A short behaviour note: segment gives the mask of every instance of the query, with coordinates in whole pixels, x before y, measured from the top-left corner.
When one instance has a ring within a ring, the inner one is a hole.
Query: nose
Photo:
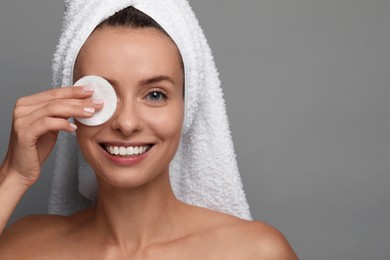
[[[112,123],[111,125],[112,129],[116,131],[120,131],[124,136],[129,136],[135,132],[140,132],[143,128],[143,121],[137,109],[136,100],[135,102],[129,101],[124,102],[118,102],[117,109],[113,117]]]

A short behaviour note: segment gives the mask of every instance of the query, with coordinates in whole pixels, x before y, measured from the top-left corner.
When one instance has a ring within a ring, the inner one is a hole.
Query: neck
[[[176,229],[181,226],[179,221],[185,212],[183,209],[187,206],[177,200],[173,192],[170,184],[168,171],[159,176],[154,180],[146,184],[136,188],[124,188],[111,187],[106,184],[100,183],[99,188],[99,201],[96,208],[95,222],[97,230],[102,232],[104,238],[123,246],[130,244],[139,248],[141,248],[149,244],[160,242],[172,238],[180,232]]]

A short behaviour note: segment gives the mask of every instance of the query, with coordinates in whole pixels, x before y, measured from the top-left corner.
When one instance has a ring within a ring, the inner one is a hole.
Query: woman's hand
[[[13,121],[9,145],[7,154],[1,168],[2,174],[15,174],[22,182],[28,186],[34,184],[39,177],[42,163],[47,159],[55,144],[59,130],[70,132],[75,131],[76,126],[66,120],[71,117],[90,117],[103,106],[102,102],[90,98],[93,93],[93,89],[86,87],[67,87],[53,89],[35,94],[30,96],[20,98],[16,103],[13,115]]]
[[[36,182],[39,177],[42,163],[47,159],[55,144],[59,130],[71,132],[75,131],[76,126],[66,120],[71,117],[89,117],[93,116],[94,112],[102,108],[103,104],[96,100],[91,99],[93,92],[92,88],[84,87],[68,87],[53,89],[29,96],[20,98],[17,102],[14,110],[11,134],[7,154],[0,168],[0,234],[2,233],[7,222],[13,211],[20,199],[29,187]]]

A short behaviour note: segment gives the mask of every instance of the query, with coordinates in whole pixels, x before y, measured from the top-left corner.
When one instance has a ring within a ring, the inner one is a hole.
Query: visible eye
[[[147,94],[146,99],[150,100],[152,102],[162,102],[166,100],[167,98],[167,96],[163,91],[159,90],[152,90]]]

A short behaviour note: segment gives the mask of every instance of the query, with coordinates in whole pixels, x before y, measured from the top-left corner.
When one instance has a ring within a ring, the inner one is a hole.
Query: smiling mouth
[[[101,146],[110,154],[116,156],[134,156],[141,155],[145,153],[150,150],[150,148],[154,145],[134,146],[126,146],[128,147],[123,146],[103,145]]]

